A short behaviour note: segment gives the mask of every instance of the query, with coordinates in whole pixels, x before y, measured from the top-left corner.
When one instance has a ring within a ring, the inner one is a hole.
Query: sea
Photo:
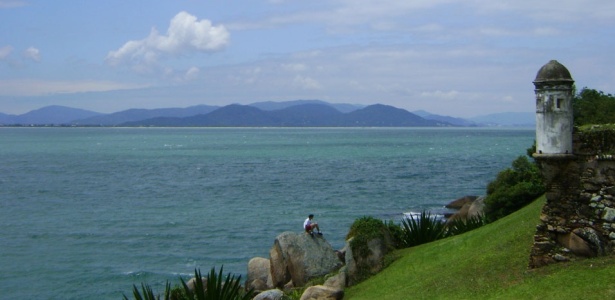
[[[302,232],[303,220],[313,213],[326,239],[334,249],[342,249],[350,225],[363,215],[400,223],[404,213],[428,211],[438,214],[445,211],[444,205],[464,195],[484,195],[488,184],[517,157],[524,155],[535,139],[534,128],[183,128],[25,128],[0,127],[0,299],[121,299],[125,295],[132,299],[132,285],[150,284],[157,293],[163,293],[165,283],[180,284],[179,278],[189,279],[197,269],[206,274],[213,268],[245,279],[248,261],[254,257],[267,257],[277,235],[287,231]]]

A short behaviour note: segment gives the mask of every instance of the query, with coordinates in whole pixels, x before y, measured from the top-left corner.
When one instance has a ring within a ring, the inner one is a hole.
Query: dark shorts
[[[311,231],[312,229],[312,225],[306,225],[305,228],[306,231]]]

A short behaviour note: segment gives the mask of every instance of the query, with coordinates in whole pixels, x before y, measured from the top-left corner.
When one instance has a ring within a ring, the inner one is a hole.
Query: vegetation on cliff
[[[499,172],[495,180],[489,183],[487,187],[487,195],[485,201],[485,215],[488,221],[492,222],[516,211],[534,200],[545,192],[541,174],[536,164],[524,156],[520,156],[512,162],[512,167]]]
[[[573,100],[574,124],[578,126],[589,124],[615,124],[615,96],[613,95],[585,87],[580,92],[576,94]]]
[[[615,296],[612,279],[615,275],[615,261],[604,257],[548,266],[540,269],[528,270],[529,253],[533,242],[533,237],[545,199],[542,197],[516,212],[471,232],[415,247],[399,250],[393,254],[400,257],[380,273],[355,286],[346,289],[345,299],[508,299],[609,299]]]

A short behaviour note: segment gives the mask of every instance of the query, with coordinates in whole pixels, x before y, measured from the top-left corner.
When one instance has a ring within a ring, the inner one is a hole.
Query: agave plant
[[[199,269],[195,269],[195,280],[194,289],[191,289],[184,280],[180,278],[182,286],[180,289],[171,289],[171,285],[167,282],[165,290],[164,300],[250,300],[253,294],[252,290],[244,292],[240,284],[241,280],[241,276],[236,276],[229,273],[224,280],[223,275],[223,267],[220,268],[219,273],[216,273],[215,267],[211,269],[208,277],[204,280]],[[150,286],[142,283],[142,287],[140,292],[137,286],[133,286],[133,295],[135,300],[160,300],[160,295],[155,295]],[[125,294],[123,299],[128,300]],[[205,280],[206,284],[203,283]]]
[[[229,274],[223,280],[223,267],[221,267],[218,274],[216,274],[215,268],[212,268],[206,280],[205,279],[206,285],[204,285],[200,271],[195,269],[195,286],[193,292],[181,278],[181,282],[188,299],[203,300],[250,300],[252,295],[252,290],[251,290],[244,294],[240,284],[241,280],[241,275],[237,276]]]
[[[138,287],[135,285],[133,285],[133,295],[135,300],[160,300],[160,295],[155,295],[152,289],[148,284],[142,283],[141,286],[141,291],[139,291]],[[170,283],[167,282],[166,284],[164,300],[170,300]],[[128,299],[125,294],[124,296],[123,294],[124,300],[129,300]]]
[[[415,216],[405,217],[402,221],[403,231],[402,240],[403,244],[407,247],[415,246],[437,240],[446,236],[445,225],[436,217],[425,211],[422,211],[421,215],[414,217]]]

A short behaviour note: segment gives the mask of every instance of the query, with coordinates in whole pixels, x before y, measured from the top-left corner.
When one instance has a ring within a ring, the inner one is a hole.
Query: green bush
[[[357,254],[361,256],[369,256],[369,249],[366,243],[375,238],[381,238],[390,241],[391,237],[387,225],[381,220],[368,216],[364,216],[354,221],[346,237],[347,240],[353,238],[350,245]]]
[[[487,195],[485,201],[485,216],[488,222],[492,222],[509,214],[519,209],[532,201],[545,192],[541,175],[539,170],[535,163],[529,161],[527,157],[520,156],[512,163],[512,167],[502,171],[497,175],[496,179],[488,184],[487,189]]]
[[[404,247],[403,236],[404,238],[404,231],[401,226],[397,224],[394,221],[390,220],[385,223],[385,224],[390,235],[394,249],[400,249]]]
[[[403,230],[402,242],[405,247],[411,247],[437,240],[446,236],[445,225],[441,220],[427,212],[425,210],[416,218],[412,216],[403,218],[402,222]]]

